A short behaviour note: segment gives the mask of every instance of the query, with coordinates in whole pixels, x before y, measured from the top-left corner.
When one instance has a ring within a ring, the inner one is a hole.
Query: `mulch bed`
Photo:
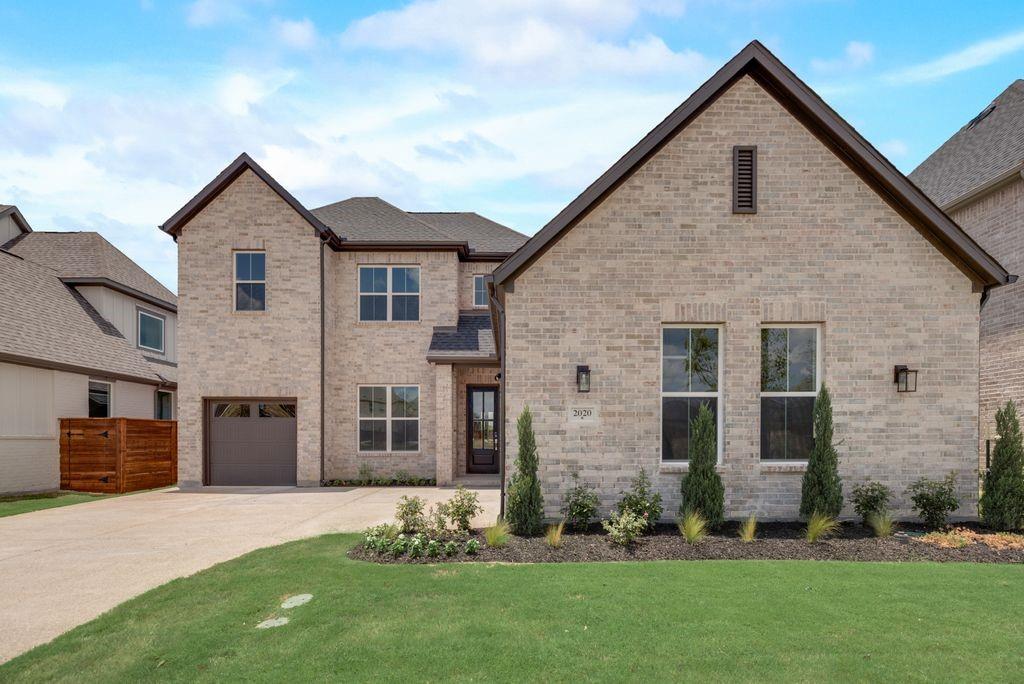
[[[351,558],[381,563],[497,562],[512,563],[585,562],[653,560],[810,560],[916,562],[924,561],[949,562],[1024,563],[1024,549],[993,549],[981,543],[972,543],[960,548],[943,548],[918,540],[924,529],[908,524],[901,525],[899,535],[888,538],[874,538],[868,529],[857,523],[842,523],[839,533],[827,539],[810,545],[803,537],[804,525],[796,523],[762,523],[758,525],[756,541],[745,543],[738,538],[737,525],[730,523],[695,545],[687,544],[674,526],[660,526],[654,534],[642,538],[630,547],[624,548],[611,543],[604,533],[595,528],[585,533],[565,532],[561,549],[548,548],[543,537],[529,538],[512,537],[507,546],[496,549],[487,547],[481,531],[470,533],[482,546],[476,555],[467,555],[462,550],[454,557],[426,558],[392,557],[356,547],[348,553]],[[964,524],[957,526],[984,531],[976,525]]]

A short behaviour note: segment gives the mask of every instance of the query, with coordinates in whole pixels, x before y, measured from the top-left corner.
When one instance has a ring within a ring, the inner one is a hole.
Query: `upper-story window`
[[[265,251],[236,251],[234,255],[234,311],[263,311],[266,307]]]
[[[473,303],[474,307],[488,307],[488,297],[485,279],[486,276],[482,275],[475,275],[473,279],[474,287],[474,294]]]
[[[420,321],[420,268],[416,266],[359,266],[359,321]]]
[[[165,317],[139,309],[137,313],[137,343],[138,347],[164,354],[164,339]]]
[[[94,380],[88,380],[88,417],[93,418],[106,418],[111,417],[112,391],[112,384],[109,382]]]

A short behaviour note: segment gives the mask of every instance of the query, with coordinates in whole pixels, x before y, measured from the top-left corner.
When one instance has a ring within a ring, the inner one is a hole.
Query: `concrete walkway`
[[[192,490],[161,490],[0,518],[0,659],[1,663],[105,612],[128,599],[167,582],[260,548],[324,533],[357,531],[392,519],[396,501],[404,494],[420,496],[431,503],[449,498],[454,490],[431,488],[216,488]],[[498,512],[498,490],[478,490],[485,512],[474,524],[492,524]]]

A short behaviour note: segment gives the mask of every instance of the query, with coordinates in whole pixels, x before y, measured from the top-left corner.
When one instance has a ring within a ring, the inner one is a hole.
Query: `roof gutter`
[[[504,294],[496,283],[493,275],[485,276],[492,316],[492,325],[495,329],[495,337],[500,369],[498,376],[499,384],[499,474],[500,478],[499,519],[503,519],[505,515],[506,491],[506,365],[505,338],[505,310],[498,296]]]
[[[321,233],[319,248],[320,291],[320,419],[320,486],[324,486],[326,480],[325,473],[325,383],[326,379],[325,358],[325,328],[326,322],[325,309],[325,247],[331,240],[331,235]]]

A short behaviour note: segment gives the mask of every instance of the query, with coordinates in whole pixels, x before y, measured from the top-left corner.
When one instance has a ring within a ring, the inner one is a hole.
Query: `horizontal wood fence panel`
[[[62,489],[102,493],[124,493],[173,485],[177,480],[177,421],[116,418],[61,418],[60,423],[60,461]]]

